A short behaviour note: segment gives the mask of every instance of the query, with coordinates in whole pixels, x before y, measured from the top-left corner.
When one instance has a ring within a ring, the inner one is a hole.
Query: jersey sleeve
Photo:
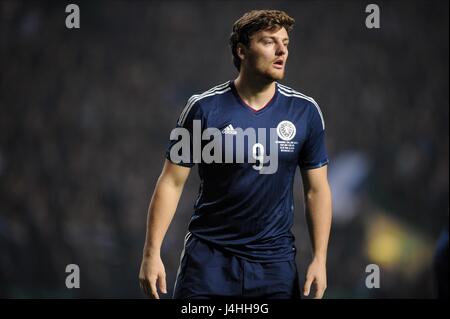
[[[311,103],[308,125],[308,135],[306,140],[303,145],[299,155],[298,164],[301,170],[318,168],[328,164],[329,161],[326,149],[325,138],[325,123],[319,106],[315,103]]]
[[[174,129],[172,129],[166,149],[165,157],[170,161],[175,164],[186,167],[193,167],[197,161],[194,152],[194,126],[198,125],[201,129],[202,117],[198,101],[196,103],[194,97],[191,97],[178,118]]]

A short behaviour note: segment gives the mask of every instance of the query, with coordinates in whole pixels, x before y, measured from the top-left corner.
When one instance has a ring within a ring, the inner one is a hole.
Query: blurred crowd
[[[137,279],[144,239],[148,204],[164,161],[164,152],[170,133],[187,99],[192,95],[236,77],[227,40],[233,23],[245,12],[255,8],[281,8],[297,20],[292,35],[285,84],[315,98],[325,117],[330,165],[330,180],[336,205],[329,251],[328,298],[437,297],[432,261],[438,237],[448,228],[448,162],[449,158],[448,109],[448,1],[381,2],[381,29],[365,28],[365,4],[358,1],[271,2],[205,1],[80,1],[81,29],[65,28],[65,5],[51,2],[0,1],[0,298],[67,297],[133,298],[142,297]],[[177,212],[163,244],[162,256],[165,263],[170,294],[174,282],[187,225],[198,190],[198,175],[194,168],[183,193]],[[307,228],[304,220],[301,180],[296,176],[296,222],[293,229],[299,247],[298,264],[303,274],[310,255]],[[381,267],[381,288],[367,290],[365,267],[373,262]],[[69,264],[80,265],[81,289],[67,289],[65,266]]]

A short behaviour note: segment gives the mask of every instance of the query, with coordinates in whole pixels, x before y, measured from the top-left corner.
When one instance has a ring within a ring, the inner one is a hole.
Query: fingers
[[[305,281],[303,292],[304,296],[309,296],[311,286],[314,279],[314,277],[310,276],[309,275],[306,279],[306,283]]]
[[[324,295],[326,288],[326,284],[319,281],[317,278],[313,277],[308,277],[304,286],[304,294],[305,296],[309,296],[312,284],[313,285],[314,285],[315,290],[314,299],[322,299]]]
[[[140,279],[140,286],[145,295],[151,297],[151,291],[149,281],[148,279]]]
[[[166,277],[164,272],[162,272],[157,275],[157,277],[151,277],[149,281],[148,280],[150,287],[150,297],[156,299],[160,299],[158,292],[157,285],[161,292],[165,294],[167,293],[166,282]]]
[[[314,299],[322,299],[324,295],[326,288],[326,284],[321,282],[317,280],[317,278],[313,276],[308,276],[304,286],[304,296],[309,296],[312,284],[314,283],[315,285],[315,292]]]
[[[326,288],[325,284],[317,284],[316,287],[316,291],[314,299],[322,299],[325,291],[326,289]]]
[[[167,293],[166,284],[166,277],[164,267],[161,260],[157,258],[144,257],[141,266],[139,273],[139,278],[140,286],[144,293],[149,297],[153,299],[160,299],[158,292],[158,288],[163,293]]]
[[[145,294],[149,297],[153,299],[159,299],[159,296],[156,287],[156,278],[158,277],[150,277],[148,278],[144,278],[140,279],[140,286],[144,293]]]
[[[160,299],[159,296],[156,286],[156,281],[157,277],[153,277],[149,279],[150,289],[150,297],[153,299]]]
[[[161,292],[165,294],[167,293],[166,286],[166,278],[165,273],[160,273],[158,279],[158,285]]]
[[[139,284],[141,289],[144,293],[145,294],[147,295],[147,293],[145,285],[142,279],[139,279]]]

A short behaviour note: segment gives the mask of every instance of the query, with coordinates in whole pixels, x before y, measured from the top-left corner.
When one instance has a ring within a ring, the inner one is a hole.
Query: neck
[[[235,79],[234,83],[237,91],[239,95],[244,101],[246,103],[256,110],[263,108],[272,98],[275,92],[275,81],[253,77],[248,76],[245,72],[240,72],[239,76]]]

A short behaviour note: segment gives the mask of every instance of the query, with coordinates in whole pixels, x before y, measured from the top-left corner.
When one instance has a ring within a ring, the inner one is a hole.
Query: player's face
[[[260,31],[251,36],[249,48],[247,52],[247,65],[252,71],[264,76],[268,79],[274,81],[283,79],[285,71],[285,67],[288,56],[288,48],[289,38],[286,30],[284,27],[277,30],[272,30]]]

